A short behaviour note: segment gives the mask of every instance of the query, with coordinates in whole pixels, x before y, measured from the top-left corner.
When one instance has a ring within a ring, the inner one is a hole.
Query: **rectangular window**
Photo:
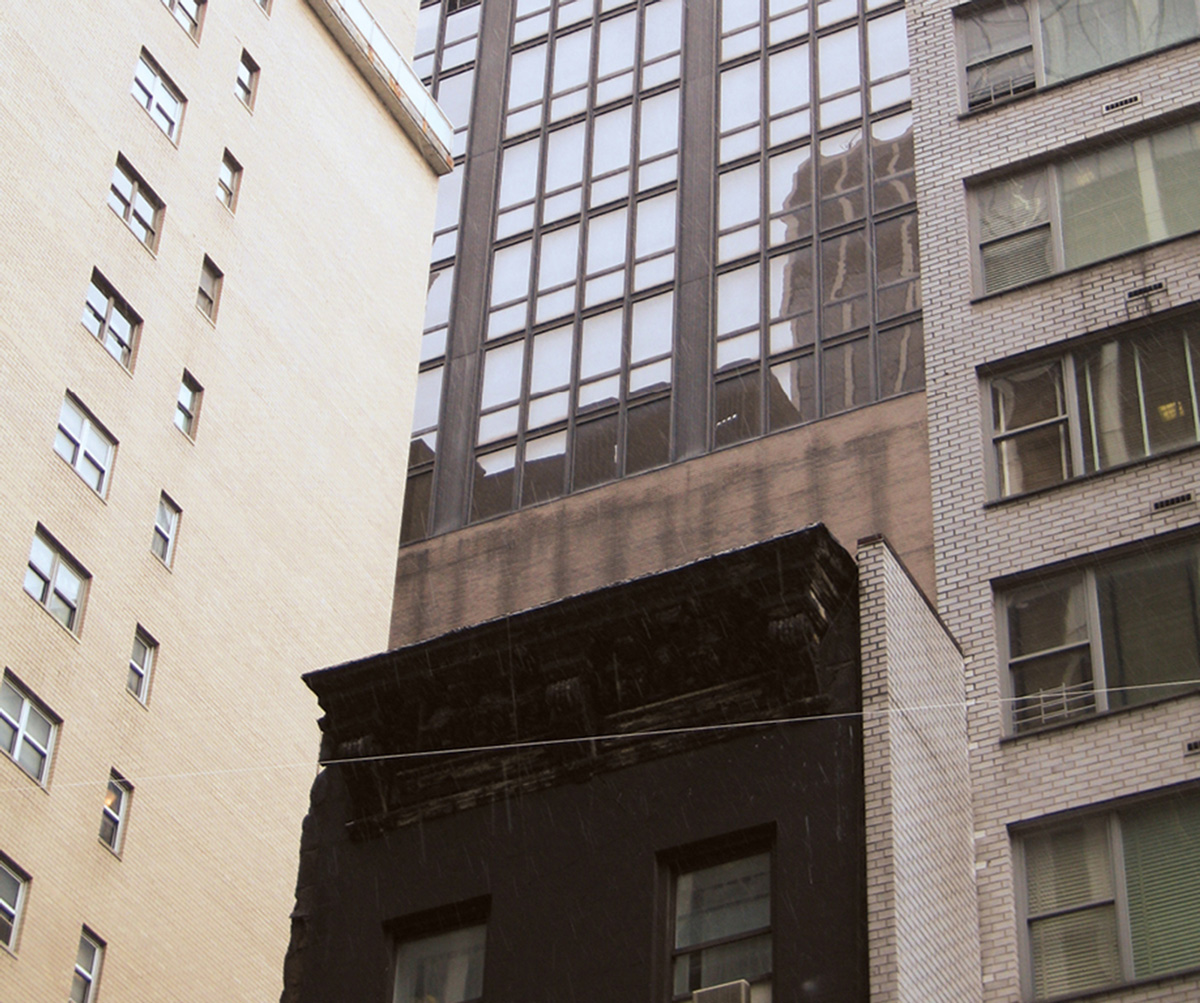
[[[186,100],[144,48],[138,60],[131,93],[165,134],[173,140],[177,139]]]
[[[208,256],[205,256],[202,265],[202,270],[198,286],[196,303],[201,312],[215,323],[223,280],[223,273]]]
[[[772,966],[770,853],[765,851],[690,870],[679,870],[674,874],[673,889],[674,900],[671,961],[673,1000],[687,1000],[695,990],[743,979],[751,983],[754,998],[769,1000]]]
[[[4,856],[0,854],[0,944],[10,950],[15,948],[26,887],[30,878]]]
[[[39,529],[33,541],[24,580],[25,591],[44,607],[67,629],[77,633],[83,609],[88,573]]]
[[[233,155],[226,149],[220,166],[216,191],[216,196],[232,213],[235,209],[242,176],[242,167]]]
[[[958,17],[958,29],[965,70],[966,99],[968,109],[989,106],[1010,96],[1095,71],[1200,35],[1200,24],[1196,0],[1002,0],[998,3],[973,6]]]
[[[1134,139],[1109,139],[1103,147],[1087,150],[1057,163],[1027,171],[978,187],[972,199],[978,256],[979,293],[994,293],[1200,229],[1200,202],[1194,195],[1200,180],[1200,122],[1190,122]]]
[[[1037,999],[1074,994],[1200,966],[1200,870],[1195,866],[1196,848],[1200,843],[1200,794],[1190,792],[1138,803],[1112,812],[1087,815],[1020,834],[1015,840],[1024,869],[1023,921],[1026,997]]]
[[[142,323],[141,319],[98,271],[93,270],[81,322],[104,346],[113,358],[127,368],[131,368],[136,338]]]
[[[243,49],[240,59],[235,84],[235,92],[244,105],[249,109],[253,109],[259,77],[260,68],[253,58]]]
[[[103,942],[85,927],[81,933],[74,970],[69,999],[71,1003],[90,1003],[94,1000],[100,973],[103,952],[105,946]]]
[[[157,642],[139,626],[136,630],[128,667],[127,690],[142,703],[147,702],[150,676],[158,647]]]
[[[132,786],[114,770],[110,773],[103,805],[101,822],[99,832],[99,840],[115,852],[119,854],[123,838],[129,803],[132,793]]]
[[[206,4],[206,0],[163,0],[164,5],[170,10],[177,21],[193,39],[199,39]]]
[[[77,473],[94,491],[103,496],[106,490],[108,474],[112,464],[116,443],[113,438],[77,400],[68,395],[62,404],[54,446],[55,452],[74,468]]]
[[[5,673],[0,689],[0,744],[7,755],[35,780],[44,785],[53,750],[57,719],[22,687],[11,675]]]
[[[1058,356],[995,375],[988,380],[995,477],[993,496],[1005,497],[1052,486],[1075,476],[1111,468],[1200,442],[1198,379],[1200,372],[1200,318],[1195,316],[1088,343]]]
[[[118,216],[122,218],[142,243],[151,250],[155,250],[164,204],[123,156],[119,155],[113,172],[108,199],[108,204]]]
[[[1107,710],[1129,707],[1197,690],[1200,665],[1200,542],[1187,540],[1057,574],[1040,573],[1034,582],[1005,589],[1000,593],[1005,628],[1001,633],[1009,668],[1013,731],[1020,732]]]
[[[177,399],[174,421],[177,427],[188,436],[194,438],[198,420],[203,391],[201,385],[185,370],[182,377]]]
[[[171,562],[181,511],[164,492],[159,499],[152,542],[152,550],[168,567]]]
[[[400,941],[396,950],[394,1003],[409,1003],[413,1001],[436,1000],[440,1003],[467,1003],[481,999],[483,994],[483,974],[486,925],[480,924],[425,937]]]

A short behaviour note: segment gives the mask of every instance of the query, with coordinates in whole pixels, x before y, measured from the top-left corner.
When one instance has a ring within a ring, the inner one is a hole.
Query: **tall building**
[[[1194,3],[1079,0],[961,6],[921,0],[910,6],[917,139],[938,609],[964,650],[982,977],[974,998],[989,1001],[1083,996],[1121,1002],[1200,998],[1200,919],[1196,855],[1200,840],[1200,597],[1197,558],[1197,390],[1200,221],[1200,23]]]
[[[6,5],[0,16],[3,165],[0,169],[0,239],[6,258],[0,285],[0,418],[5,446],[0,482],[0,619],[3,648],[0,690],[0,996],[3,1000],[263,1000],[278,992],[295,876],[295,832],[311,777],[315,706],[295,677],[296,665],[317,666],[376,650],[387,638],[407,427],[413,399],[421,299],[437,175],[448,170],[451,129],[395,49],[411,47],[416,11],[385,9],[382,29],[360,5],[290,0],[106,0],[96,3]]]

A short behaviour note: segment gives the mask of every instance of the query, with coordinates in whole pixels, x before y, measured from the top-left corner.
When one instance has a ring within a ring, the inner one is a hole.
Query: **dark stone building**
[[[754,1001],[866,1001],[867,914],[857,567],[823,527],[817,527],[307,675],[324,709],[322,762],[304,829],[297,903],[284,998],[289,1003],[402,1000],[655,1001],[688,998],[695,989],[745,978]]]

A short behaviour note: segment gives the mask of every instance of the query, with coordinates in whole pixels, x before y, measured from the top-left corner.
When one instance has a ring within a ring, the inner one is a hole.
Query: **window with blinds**
[[[978,256],[979,291],[986,294],[1013,288],[1065,270],[1076,268],[1200,229],[1200,203],[1194,192],[1200,181],[1200,122],[1191,122],[1134,139],[1110,140],[1101,147],[1079,153],[1068,159],[994,181],[977,189],[973,198]]]
[[[1170,974],[1200,966],[1200,868],[1194,866],[1200,852],[1200,792],[1190,792],[1138,803],[1113,812],[1076,819],[1024,835],[1019,840],[1025,875],[1025,935],[1028,961],[1026,996],[1042,999]]]

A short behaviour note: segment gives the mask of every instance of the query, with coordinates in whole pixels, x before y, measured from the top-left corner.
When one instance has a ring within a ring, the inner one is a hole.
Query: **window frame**
[[[206,253],[203,259],[199,282],[197,289],[196,306],[200,313],[209,321],[215,325],[219,309],[223,285],[224,273]]]
[[[62,720],[55,714],[10,672],[6,669],[0,679],[0,689],[8,688],[22,701],[18,717],[14,720],[11,715],[0,708],[0,719],[13,731],[12,750],[2,750],[7,757],[38,785],[44,788],[48,786],[58,731]],[[21,762],[20,753],[23,742],[27,742],[37,755],[41,755],[41,771],[36,776]],[[31,714],[36,714],[46,726],[49,737],[44,744],[28,736],[28,723]]]
[[[0,870],[8,874],[17,884],[16,900],[11,903],[0,898],[0,919],[8,925],[9,931],[7,938],[0,938],[0,947],[15,955],[21,928],[21,919],[31,877],[5,854],[0,853]]]
[[[154,254],[161,235],[162,224],[166,205],[122,154],[118,154],[106,202],[112,210],[126,225],[144,247]],[[131,191],[127,200],[117,186],[118,176],[124,181]],[[148,221],[139,211],[139,199],[151,209]],[[120,209],[113,201],[120,204]]]
[[[98,837],[99,841],[116,856],[120,857],[128,825],[129,806],[134,789],[132,784],[115,769],[110,769],[102,810],[101,821]]]
[[[1140,811],[1152,810],[1178,797],[1196,801],[1200,792],[1194,785],[1168,792],[1158,791],[1102,806],[1093,806],[1011,826],[1009,834],[1012,849],[1021,999],[1030,1003],[1044,1000],[1112,992],[1121,988],[1200,971],[1200,965],[1191,965],[1174,970],[1139,976],[1135,972],[1122,822]],[[1035,989],[1035,970],[1031,928],[1035,923],[1063,915],[1078,914],[1098,908],[1111,901],[1113,907],[1118,964],[1121,970],[1121,981],[1073,989],[1040,998]],[[1108,878],[1111,883],[1111,897],[1098,896],[1086,903],[1052,909],[1033,915],[1030,906],[1030,876],[1026,846],[1034,838],[1090,824],[1104,827],[1104,842],[1107,852]]]
[[[101,974],[106,943],[85,925],[81,933],[70,994],[70,1003],[93,1003]],[[85,947],[90,948],[92,953],[90,967],[81,966],[80,959]],[[78,986],[82,986],[82,995],[75,995]]]
[[[159,129],[177,146],[188,99],[144,47],[140,53],[135,70],[131,94]],[[174,119],[163,105],[164,98],[174,102],[176,107]]]
[[[247,110],[253,111],[256,100],[261,68],[260,64],[251,56],[247,50],[243,48],[239,61],[235,82],[235,94]]]
[[[106,496],[116,456],[118,441],[78,398],[68,391],[62,403],[54,443],[54,452],[75,471],[76,475],[82,480],[102,499]],[[103,441],[107,448],[107,454],[102,464],[88,447],[89,432]],[[69,409],[78,420],[81,427],[79,437],[70,429],[64,427],[64,415]],[[90,464],[90,469],[99,471],[98,484],[93,484],[83,472],[84,464]],[[69,458],[59,446],[64,440],[71,444],[73,455]]]
[[[1196,448],[1200,443],[1200,310],[1190,308],[1182,312],[1100,332],[1062,344],[1052,352],[1042,351],[980,367],[981,410],[984,436],[988,444],[985,473],[988,502],[997,503],[1056,489],[1077,481]],[[1092,352],[1114,346],[1133,353],[1139,402],[1137,418],[1143,440],[1142,454],[1113,462],[1103,462],[1098,436],[1093,427],[1096,405],[1104,402],[1095,388],[1086,397],[1079,383],[1085,380],[1087,358]],[[1190,441],[1153,448],[1146,416],[1152,405],[1142,373],[1153,361],[1143,361],[1147,353],[1143,346],[1169,348],[1179,345],[1184,355],[1189,395],[1181,404],[1192,406],[1191,425],[1194,433]],[[1000,454],[999,444],[1055,423],[1065,427],[1067,471],[1059,481],[1026,489],[1005,491],[1009,471]],[[1057,365],[1063,401],[1061,415],[1013,428],[998,430],[994,388],[998,382]]]
[[[407,945],[416,945],[457,934],[479,933],[481,939],[478,945],[468,945],[468,949],[477,949],[482,957],[479,974],[480,992],[479,996],[465,997],[458,1003],[476,1003],[486,997],[487,951],[487,930],[490,908],[490,898],[486,897],[436,908],[421,913],[387,921],[384,926],[391,938],[389,980],[389,1003],[402,1003],[401,990],[402,966],[401,951]]]
[[[172,564],[183,510],[165,493],[161,491],[156,514],[151,547],[151,552],[169,569]],[[170,519],[165,525],[159,521],[165,511]]]
[[[91,577],[90,573],[78,562],[39,524],[36,529],[24,578],[24,591],[64,628],[75,636],[79,636]],[[74,601],[59,589],[59,574],[65,570],[77,580]],[[49,568],[44,570],[34,564],[34,557],[39,543],[51,554]],[[51,607],[55,597],[69,612],[64,620]],[[33,593],[29,586],[31,574],[42,582],[40,596]]]
[[[85,295],[85,308],[80,321],[85,328],[124,369],[131,372],[134,364],[138,339],[143,321],[137,313],[98,270],[93,268],[88,291]],[[128,326],[130,333],[128,343],[112,330],[112,317],[115,312]],[[100,317],[89,296],[94,288],[97,298],[103,297],[106,301],[104,316]],[[92,322],[97,325],[93,331]]]
[[[216,194],[217,200],[231,213],[236,213],[238,199],[243,173],[243,168],[227,147],[223,153],[221,164],[218,171]]]
[[[144,706],[148,704],[149,691],[153,672],[159,649],[159,644],[139,623],[136,628],[129,660],[126,687],[127,692]],[[142,650],[141,661],[138,661],[139,646]]]
[[[996,637],[1001,667],[1001,695],[1008,708],[1004,723],[1007,736],[1017,738],[1096,719],[1112,714],[1132,711],[1167,700],[1182,699],[1200,694],[1200,684],[1163,678],[1147,685],[1160,691],[1141,701],[1114,703],[1108,694],[1123,689],[1135,690],[1140,684],[1123,687],[1111,687],[1105,649],[1106,623],[1101,608],[1099,577],[1135,558],[1156,554],[1175,561],[1189,554],[1200,565],[1200,538],[1187,535],[1162,541],[1146,541],[1061,566],[1035,569],[995,588]],[[1010,629],[1012,612],[1022,592],[1037,585],[1049,593],[1056,583],[1078,592],[1086,633],[1084,638],[1013,655]],[[1086,656],[1090,681],[1044,689],[1018,696],[1014,669],[1062,656],[1070,657],[1074,651]],[[1032,702],[1045,694],[1052,694],[1062,692],[1028,727],[1021,727],[1018,716],[1022,699]]]
[[[207,6],[207,0],[194,0],[195,16],[187,9],[189,0],[162,0],[163,4],[169,11],[175,20],[194,42],[199,43]]]
[[[177,396],[173,422],[176,428],[191,440],[195,440],[203,400],[204,388],[192,375],[188,370],[184,369],[181,377],[180,386]],[[190,398],[187,404],[184,401],[185,390]]]
[[[769,937],[772,959],[770,971],[755,978],[750,985],[775,984],[774,948],[778,891],[776,887],[777,870],[773,826],[706,842],[701,845],[660,855],[660,865],[663,876],[661,885],[665,897],[663,946],[664,950],[663,999],[680,1003],[691,1000],[693,992],[710,986],[690,986],[683,992],[675,992],[676,965],[683,959],[713,948],[746,941],[765,936]],[[680,879],[684,876],[742,861],[746,861],[765,855],[767,871],[768,921],[766,926],[749,927],[732,934],[680,946],[677,942],[678,890]]]

